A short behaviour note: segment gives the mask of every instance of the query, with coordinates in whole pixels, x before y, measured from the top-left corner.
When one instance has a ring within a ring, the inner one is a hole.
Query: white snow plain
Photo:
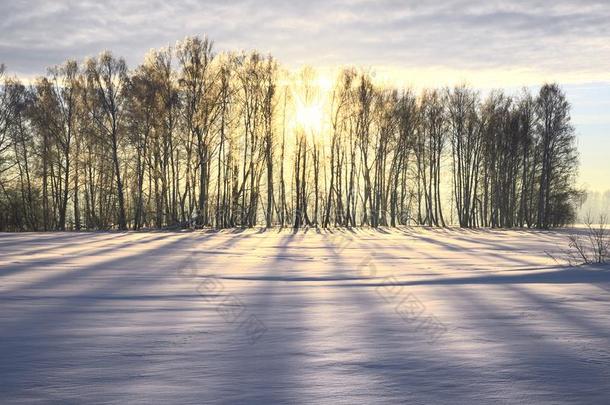
[[[99,233],[44,233],[0,234],[0,403],[69,403],[162,404],[247,403],[369,404],[378,403],[441,404],[503,403],[556,404],[610,404],[610,270],[606,267],[567,267],[557,264],[544,252],[557,252],[567,246],[566,232],[502,231],[415,228],[398,230],[270,231]]]

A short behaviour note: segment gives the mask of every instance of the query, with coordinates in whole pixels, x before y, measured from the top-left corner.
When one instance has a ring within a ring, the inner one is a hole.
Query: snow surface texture
[[[300,233],[250,230],[241,232],[0,234],[0,403],[250,403],[354,403],[463,404],[479,403],[610,404],[610,270],[602,267],[567,268],[558,265],[544,253],[566,247],[566,234],[555,232],[408,229],[387,231],[366,230]]]

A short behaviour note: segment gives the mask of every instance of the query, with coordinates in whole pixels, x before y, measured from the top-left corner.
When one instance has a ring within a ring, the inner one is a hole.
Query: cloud
[[[529,76],[560,75],[572,81],[599,80],[609,76],[610,66],[610,3],[606,1],[535,0],[531,1],[458,0],[422,2],[389,0],[379,1],[345,0],[272,1],[238,0],[232,2],[218,1],[177,0],[170,2],[157,0],[89,1],[57,1],[35,0],[2,5],[0,59],[12,71],[28,75],[43,73],[45,68],[69,58],[82,58],[108,48],[126,58],[131,67],[139,63],[148,49],[173,43],[184,36],[207,33],[215,42],[218,49],[255,49],[271,53],[284,63],[293,66],[304,64],[330,66],[340,64],[377,66],[410,71],[418,69],[461,72],[492,71],[527,71]]]

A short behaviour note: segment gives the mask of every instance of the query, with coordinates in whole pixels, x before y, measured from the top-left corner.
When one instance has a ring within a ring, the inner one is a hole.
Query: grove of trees
[[[574,129],[570,122],[570,106],[559,85],[545,83],[535,95],[526,90],[515,96],[496,89],[485,96],[467,86],[421,91],[393,89],[377,85],[369,73],[351,68],[342,69],[329,87],[320,86],[312,69],[290,74],[271,57],[255,53],[215,53],[208,38],[190,37],[169,48],[151,51],[141,65],[130,71],[124,60],[107,51],[82,63],[70,60],[27,85],[0,68],[0,231],[213,227],[333,227],[421,225],[475,227],[558,227],[574,221],[580,193],[574,186],[578,164]]]

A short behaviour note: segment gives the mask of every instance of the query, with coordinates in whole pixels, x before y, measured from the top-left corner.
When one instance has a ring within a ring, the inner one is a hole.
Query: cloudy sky
[[[9,73],[30,77],[43,73],[47,67],[61,62],[69,57],[79,59],[109,49],[126,58],[131,67],[139,63],[148,49],[171,44],[187,35],[207,33],[214,41],[218,50],[256,49],[272,54],[284,64],[294,68],[306,64],[326,68],[347,64],[370,67],[400,84],[419,86],[443,85],[465,81],[482,89],[497,87],[515,89],[524,85],[533,87],[545,81],[559,81],[573,104],[573,117],[579,136],[582,163],[581,183],[600,191],[610,187],[610,0],[464,0],[420,1],[309,0],[305,1],[259,0],[212,1],[182,0],[63,1],[34,0],[0,0],[0,61],[7,65]]]

